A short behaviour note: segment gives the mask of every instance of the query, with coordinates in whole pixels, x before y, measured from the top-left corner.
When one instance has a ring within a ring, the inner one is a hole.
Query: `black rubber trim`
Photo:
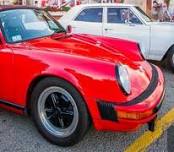
[[[146,90],[141,93],[140,95],[133,99],[125,103],[118,103],[114,102],[110,101],[112,102],[108,101],[98,100],[100,102],[110,103],[114,105],[123,106],[132,106],[134,105],[142,102],[146,99],[153,93],[156,88],[158,84],[158,81],[159,77],[158,72],[156,68],[152,63],[151,65],[152,71],[152,75],[151,80]]]
[[[0,100],[0,104],[1,104],[14,108],[18,110],[20,110],[24,111],[25,108],[16,104],[12,103],[6,101]]]
[[[160,101],[159,103],[153,110],[154,113],[157,113],[160,109],[164,100],[165,95],[165,91],[164,91]]]
[[[117,121],[117,114],[115,108],[114,110],[114,105],[111,103],[101,102],[97,102],[98,107],[100,114],[101,118],[104,120]]]

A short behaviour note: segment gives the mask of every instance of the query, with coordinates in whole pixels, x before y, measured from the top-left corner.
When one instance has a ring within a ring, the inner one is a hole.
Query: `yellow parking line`
[[[141,152],[146,150],[146,148],[159,138],[168,127],[173,123],[174,123],[174,108],[172,109],[156,122],[156,127],[154,132],[147,131],[142,135],[138,138],[131,144],[126,148],[125,152]]]

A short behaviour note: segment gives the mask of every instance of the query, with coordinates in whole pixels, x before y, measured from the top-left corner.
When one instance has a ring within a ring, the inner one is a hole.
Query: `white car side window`
[[[107,13],[107,22],[110,23],[117,23],[122,24],[129,23],[138,24],[142,24],[138,17],[128,8],[108,8]]]
[[[90,22],[97,22],[101,23],[102,22],[103,14],[103,8],[88,8],[86,9],[85,9],[82,11],[80,13],[75,19],[75,21],[79,21]]]

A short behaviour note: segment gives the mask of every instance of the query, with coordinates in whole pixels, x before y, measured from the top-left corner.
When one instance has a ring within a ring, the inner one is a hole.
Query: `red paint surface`
[[[117,103],[121,103],[129,101],[138,96],[146,89],[150,82],[152,74],[151,71],[151,67],[148,62],[143,60],[139,52],[137,43],[117,39],[97,37],[85,35],[71,35],[59,34],[52,37],[46,37],[15,44],[7,44],[3,39],[2,33],[0,34],[2,41],[0,52],[0,68],[1,72],[0,77],[0,99],[25,107],[27,102],[27,94],[30,86],[35,79],[42,76],[55,76],[64,79],[73,85],[83,96],[87,105],[95,127],[99,130],[117,130],[121,131],[132,130],[136,128],[141,124],[148,122],[156,116],[154,115],[142,120],[136,121],[124,120],[120,120],[119,123],[102,120],[99,113],[96,103],[96,99],[100,99]],[[159,102],[164,88],[164,79],[159,67],[158,69],[159,77],[158,86],[151,96],[141,103],[130,107],[115,107],[117,111],[118,109],[130,111],[138,111],[142,112],[153,109]],[[119,63],[124,64],[127,68],[130,76],[132,89],[130,95],[126,96],[124,94],[121,90],[117,82],[115,74],[115,66]]]

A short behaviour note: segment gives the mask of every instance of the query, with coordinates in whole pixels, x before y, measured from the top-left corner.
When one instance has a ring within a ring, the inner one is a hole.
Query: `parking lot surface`
[[[1,109],[0,112],[0,152],[49,152],[79,152],[83,152],[90,151],[88,152],[97,151],[104,152],[106,151],[121,152],[126,150],[137,138],[141,136],[148,131],[146,125],[141,128],[137,131],[132,133],[104,132],[98,132],[94,129],[92,127],[82,141],[78,144],[72,147],[64,148],[53,145],[46,141],[37,131],[31,119],[25,116],[21,116],[10,112],[7,112]],[[174,75],[169,71],[161,67],[164,73],[166,81],[166,94],[165,98],[164,103],[159,113],[159,117],[163,117],[167,112],[174,108]],[[156,140],[150,145],[147,147],[146,151],[152,152],[164,152],[171,151],[172,147],[168,144],[174,142],[174,127],[171,125],[168,129],[164,131],[161,137]]]

